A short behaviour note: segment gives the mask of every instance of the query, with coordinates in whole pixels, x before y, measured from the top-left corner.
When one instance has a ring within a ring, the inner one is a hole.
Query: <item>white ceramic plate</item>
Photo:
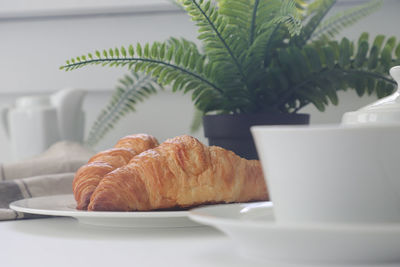
[[[86,224],[102,226],[121,227],[185,227],[200,226],[198,224],[188,218],[188,211],[165,211],[143,212],[95,212],[81,211],[76,209],[76,203],[72,195],[57,195],[55,196],[50,196],[25,199],[16,201],[10,204],[10,208],[16,211],[20,212],[43,215],[58,216],[66,216],[73,217],[79,220],[79,222]]]
[[[345,225],[328,224],[300,225],[278,225],[274,220],[272,203],[268,202],[259,202],[257,203],[220,205],[197,208],[190,211],[189,217],[197,222],[213,226],[221,230],[231,237],[242,256],[267,262],[315,264],[325,263],[350,265],[357,264],[369,264],[381,266],[400,262],[400,225],[396,224],[362,225],[357,224]]]

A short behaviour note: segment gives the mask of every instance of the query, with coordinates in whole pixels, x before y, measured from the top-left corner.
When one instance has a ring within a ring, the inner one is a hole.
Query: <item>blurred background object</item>
[[[0,15],[0,32],[2,39],[0,46],[0,71],[1,75],[0,92],[0,105],[12,104],[19,96],[37,94],[50,94],[61,88],[68,86],[85,89],[87,93],[83,106],[86,116],[85,130],[86,134],[101,109],[108,101],[117,81],[127,70],[121,69],[88,68],[77,72],[65,72],[58,69],[65,59],[73,55],[99,48],[118,46],[138,42],[162,41],[171,36],[183,37],[196,42],[196,28],[184,12],[168,0],[133,0],[97,1],[3,0]],[[94,149],[99,150],[111,146],[122,136],[136,132],[144,132],[154,135],[161,141],[167,138],[189,132],[194,110],[190,96],[172,93],[165,91],[153,96],[143,103],[137,106],[137,111],[124,118]],[[383,7],[360,22],[342,31],[338,39],[344,36],[357,38],[363,31],[368,31],[371,37],[380,34],[400,36],[400,28],[396,27],[399,20],[400,0],[384,0]],[[311,113],[311,124],[340,122],[343,112],[356,109],[376,99],[368,97],[359,98],[354,91],[341,92],[339,106],[329,106],[323,114],[310,105],[301,111]],[[0,161],[9,161],[11,148],[4,129],[0,129]],[[329,12],[336,12],[367,1],[353,0],[342,0]],[[202,131],[198,131],[195,136],[205,143]]]
[[[13,158],[13,160],[19,160],[34,156],[43,152],[53,144],[60,141],[70,141],[79,143],[83,143],[84,137],[84,129],[85,117],[82,108],[82,104],[85,93],[82,89],[66,88],[51,94],[25,96],[17,98],[14,104],[1,110],[2,114],[2,125],[10,142]]]

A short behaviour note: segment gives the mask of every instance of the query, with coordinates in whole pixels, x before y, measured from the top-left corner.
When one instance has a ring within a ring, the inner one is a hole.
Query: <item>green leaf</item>
[[[393,36],[389,38],[386,43],[385,47],[389,47],[393,50],[396,44],[396,38],[397,37]]]
[[[175,92],[180,89],[181,84],[183,80],[183,76],[178,76],[175,80],[172,87],[172,91]]]
[[[153,43],[152,47],[151,48],[151,57],[154,58],[158,58],[158,43]]]
[[[175,64],[179,65],[181,63],[181,59],[183,54],[183,47],[179,47],[176,53],[175,54],[174,60]]]
[[[184,54],[182,61],[182,64],[185,68],[188,67],[189,61],[189,59],[191,55],[190,50],[188,51]]]
[[[350,49],[351,51],[350,42],[347,38],[343,38],[340,44],[340,51],[339,64],[341,67],[345,67],[350,64],[350,58],[351,54]]]
[[[397,58],[400,58],[400,44],[398,44],[395,50],[395,54]]]
[[[355,62],[354,63],[356,67],[361,67],[365,63],[367,58],[366,57],[369,49],[369,45],[367,41],[361,41],[359,44],[358,50],[355,58]]]
[[[379,52],[380,52],[382,45],[384,41],[385,37],[384,35],[379,35],[377,36],[376,36],[375,40],[374,38],[373,46],[377,47],[378,51]]]
[[[134,50],[133,45],[129,45],[128,50],[128,51],[130,57],[134,57]]]
[[[377,0],[379,1],[370,1],[366,3],[357,6],[353,8],[347,9],[341,12],[336,12],[336,14],[329,17],[320,23],[315,31],[312,36],[312,39],[317,39],[322,40],[332,38],[338,34],[344,28],[352,25],[361,19],[365,17],[378,10],[382,5],[383,1]],[[326,16],[326,11],[329,11],[329,9],[323,8],[324,13]]]
[[[124,58],[128,57],[127,56],[127,52],[124,46],[122,46],[121,49],[121,53]]]
[[[308,57],[308,60],[310,64],[311,68],[313,72],[318,72],[321,70],[322,66],[319,54],[318,53],[314,48],[307,46],[306,48],[305,46],[305,51]]]
[[[150,50],[149,43],[146,43],[143,50],[143,56],[147,58],[150,57]]]
[[[167,52],[166,59],[168,62],[172,60],[173,55],[174,51],[174,46],[170,46],[172,47],[169,47]]]
[[[368,69],[375,69],[377,66],[378,62],[378,58],[379,48],[377,46],[373,46],[370,52],[369,58],[368,61]]]
[[[335,56],[333,48],[329,46],[325,46],[322,48],[325,55],[325,62],[326,66],[330,69],[333,69],[335,65]]]
[[[120,85],[117,86],[106,107],[100,111],[99,115],[91,127],[86,143],[90,146],[95,146],[120,120],[130,112],[134,112],[136,104],[153,94],[157,93],[160,88],[155,82],[155,81],[148,76],[139,76],[132,71],[131,75],[125,75],[124,78],[120,79]],[[151,90],[147,89],[151,87]]]
[[[137,43],[136,52],[139,57],[142,57],[142,48],[140,44],[141,43]]]
[[[355,88],[357,95],[361,97],[362,96],[364,95],[366,87],[365,79],[362,77],[355,77]]]
[[[324,87],[323,87],[327,94],[330,100],[333,105],[338,105],[339,101],[338,96],[336,92],[336,90],[332,85],[330,81],[328,80]]]
[[[358,40],[358,46],[360,46],[362,42],[367,42],[368,44],[369,34],[370,33],[364,32],[360,35],[360,36]]]
[[[385,71],[389,71],[389,70],[391,66],[391,60],[392,48],[390,46],[386,46],[383,50],[381,54],[381,65],[384,67]]]
[[[160,47],[159,56],[161,59],[164,59],[165,57],[166,44],[164,43],[162,43]]]
[[[311,39],[313,39],[313,35],[315,36],[316,29],[317,29],[330,10],[334,5],[336,2],[336,0],[324,0],[320,1],[315,1],[314,4],[314,9],[313,7],[309,8],[309,12],[312,13],[307,17],[309,18],[307,23],[303,28],[301,35],[297,38],[294,38],[294,42],[299,46],[303,46]]]

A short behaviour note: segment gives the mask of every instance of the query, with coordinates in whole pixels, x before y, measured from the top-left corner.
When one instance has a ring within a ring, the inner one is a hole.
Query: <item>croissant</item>
[[[260,163],[256,160],[247,160],[238,156],[233,152],[214,146],[205,146],[196,139],[190,136],[184,135],[166,141],[157,147],[146,151],[136,156],[127,164],[105,175],[96,188],[91,197],[88,210],[95,211],[142,211],[172,209],[183,209],[205,204],[238,202],[259,201],[268,199],[267,189],[264,180]]]
[[[138,134],[134,135],[130,135],[120,139],[114,147],[114,148],[103,151],[95,155],[89,160],[87,164],[78,169],[75,175],[72,186],[75,199],[77,203],[77,209],[86,210],[92,194],[99,183],[105,175],[118,168],[125,165],[136,155],[148,149],[153,148],[158,145],[157,140],[152,136],[145,134]]]

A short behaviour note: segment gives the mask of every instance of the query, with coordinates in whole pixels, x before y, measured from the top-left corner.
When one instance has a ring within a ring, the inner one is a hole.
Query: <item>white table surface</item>
[[[161,267],[166,266],[182,267],[199,266],[227,266],[231,267],[238,266],[278,266],[274,264],[270,265],[241,258],[235,250],[234,243],[224,234],[210,227],[170,228],[159,229],[109,228],[85,225],[72,218],[60,217],[11,221],[0,222],[0,266],[4,267],[25,266],[56,267],[71,266],[75,267],[82,266],[99,266],[115,267],[136,266],[140,267],[151,266]]]
[[[180,267],[200,266],[205,267],[214,266],[223,267],[227,266],[232,267],[238,266],[255,267],[291,267],[295,266],[310,267],[310,265],[292,265],[273,263],[263,263],[240,257],[235,248],[233,241],[221,232],[211,227],[167,228],[140,229],[136,228],[111,228],[85,225],[72,218],[66,217],[47,218],[11,221],[0,221],[0,267],[62,267],[66,266],[71,267],[126,267],[146,267],[150,266],[165,267],[169,266]],[[399,266],[398,264],[384,266]],[[326,267],[334,265],[322,265]]]

